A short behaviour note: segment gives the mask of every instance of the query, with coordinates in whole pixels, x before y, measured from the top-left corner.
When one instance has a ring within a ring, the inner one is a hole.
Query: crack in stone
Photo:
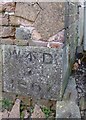
[[[41,8],[39,9],[44,10],[37,1],[36,4]]]
[[[34,21],[34,23],[35,23],[41,11],[39,11]]]

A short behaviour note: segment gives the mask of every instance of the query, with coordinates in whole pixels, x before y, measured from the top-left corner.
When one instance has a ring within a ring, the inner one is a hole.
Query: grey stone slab
[[[21,27],[18,28],[16,28],[16,34],[15,35],[16,39],[24,40],[28,40],[31,39],[31,35],[30,30],[27,30],[26,28],[26,32],[23,26],[23,28]]]
[[[73,78],[72,75],[69,79],[69,81],[66,89],[64,95],[63,99],[64,101],[68,100],[76,102],[78,98],[78,93],[77,92],[76,85],[75,78]]]
[[[81,118],[80,113],[79,107],[78,107],[76,103],[72,101],[57,101],[56,110],[56,118],[73,118],[77,119]]]
[[[8,45],[4,45],[2,46],[3,52],[3,87],[4,91],[10,92],[14,92],[16,93],[29,95],[36,98],[55,99],[57,99],[59,95],[61,87],[62,77],[62,49],[48,48],[44,47],[22,46]]]

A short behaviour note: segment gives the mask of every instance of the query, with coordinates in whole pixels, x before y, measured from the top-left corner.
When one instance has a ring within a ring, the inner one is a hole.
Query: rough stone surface
[[[14,45],[15,45],[15,41],[17,46],[17,43],[15,39],[9,38],[1,38],[0,41],[0,45],[3,44],[7,45],[5,44]]]
[[[2,119],[2,112],[0,112],[0,120]]]
[[[23,40],[27,40],[31,39],[31,33],[34,28],[35,27],[26,27],[22,26],[18,28],[16,28],[16,36],[15,34],[16,38],[17,39]]]
[[[2,4],[0,2],[0,12],[1,12],[5,9],[2,9]]]
[[[38,14],[39,14],[39,10],[34,8],[36,7],[35,6],[29,3],[25,3],[17,2],[15,11],[15,15],[18,16],[19,16],[31,21],[35,21]]]
[[[63,47],[63,43],[57,42],[48,42],[47,47],[52,48],[62,48]]]
[[[10,16],[9,17],[9,24],[11,25],[15,25],[16,26],[20,25],[19,20],[20,22],[20,18],[18,19],[19,18],[13,15],[12,15]]]
[[[0,25],[8,25],[8,15],[3,15],[5,14],[0,13]]]
[[[18,39],[23,40],[27,40],[31,39],[37,41],[37,40],[41,40],[42,38],[40,34],[41,33],[38,33],[36,29],[32,26],[27,26],[21,25],[20,27],[16,28],[16,36],[15,34],[17,40]]]
[[[75,102],[69,101],[57,101],[56,110],[56,118],[73,118],[78,119],[76,118],[81,118],[79,108]]]
[[[7,45],[2,47],[3,51],[3,77],[4,87],[3,85],[4,91],[13,92],[29,95],[36,98],[56,99],[59,97],[60,89],[61,89],[62,73],[62,49],[47,48],[41,47],[34,47],[26,46],[28,47],[20,46],[13,46]]]
[[[33,40],[28,44],[31,46],[41,46],[39,47],[43,46],[41,47],[47,47],[48,43],[48,42],[43,41],[39,40]]]
[[[2,54],[1,45],[0,48],[0,100],[2,100]],[[0,111],[2,107],[2,103],[0,101]]]
[[[14,12],[15,10],[15,2],[3,2],[2,4],[1,2],[2,8],[3,10],[9,12]]]
[[[2,118],[8,118],[8,112],[9,111],[5,110],[2,115]]]
[[[30,115],[31,114],[26,111],[28,110],[25,110],[24,113],[24,118],[28,118]]]
[[[15,32],[15,28],[10,26],[11,27],[0,27],[0,37],[8,37],[16,35],[15,34],[14,30]]]
[[[15,103],[10,113],[9,118],[20,118],[20,100],[18,98],[15,102]]]
[[[80,106],[81,110],[86,110],[86,98],[85,97],[81,97],[80,100]]]
[[[70,78],[66,89],[63,100],[68,100],[76,102],[78,98],[78,94],[77,93],[75,79],[71,77]]]
[[[33,23],[20,17],[18,17],[14,15],[10,15],[9,18],[9,24],[12,25],[19,26],[19,25],[32,26],[33,24]]]
[[[64,28],[64,3],[59,2],[61,3],[55,2],[57,3],[53,2],[55,3],[51,2],[53,3],[49,2],[47,3],[43,2],[40,2],[39,5],[40,5],[42,9],[39,14],[34,24],[34,25],[38,31],[39,32],[40,32],[43,38],[46,39],[52,36],[53,35],[57,34],[57,32],[63,28]]]
[[[42,38],[40,34],[40,33],[37,32],[37,30],[33,30],[32,33],[32,39],[35,40],[41,40]]]
[[[48,41],[60,42],[64,42],[64,29],[60,31],[56,34],[48,39]]]
[[[24,19],[29,20],[27,21],[32,21],[34,25],[37,30],[42,36],[42,38],[46,39],[45,40],[53,35],[57,34],[57,32],[63,28],[64,28],[64,12],[65,10],[64,3],[49,3],[51,2],[47,3],[42,2],[38,3],[25,3],[21,2],[23,3],[18,3],[16,4],[15,15]]]
[[[0,101],[2,98],[2,80],[0,80]],[[2,103],[0,103],[0,110],[2,107]]]
[[[41,108],[37,105],[35,105],[34,112],[33,112],[31,117],[32,119],[33,120],[35,118],[40,118],[44,119],[45,118],[45,114],[42,112]]]
[[[27,3],[23,2],[0,2],[0,13],[2,13],[5,15],[1,16],[0,17],[0,25],[4,25],[6,27],[7,25],[10,29],[10,25],[11,26],[15,27],[15,29],[21,25],[26,26],[24,27],[28,26],[26,27],[34,26],[36,30],[37,31],[33,30],[35,31],[32,33],[32,39],[38,40],[42,38],[43,40],[48,41],[46,40],[50,38],[48,37],[51,37],[56,34],[60,30],[64,27],[64,3],[58,2],[60,3],[45,3],[39,2],[41,3],[35,2],[36,3],[30,2],[25,2]],[[10,37],[9,35],[7,36],[7,35],[3,37]],[[15,30],[14,33],[15,35]],[[8,29],[7,31],[9,31]],[[27,39],[26,37],[25,39]]]

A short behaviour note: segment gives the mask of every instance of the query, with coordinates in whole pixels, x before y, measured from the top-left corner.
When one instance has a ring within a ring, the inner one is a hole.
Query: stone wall
[[[64,28],[64,12],[65,6],[64,8],[64,3],[59,2],[55,3],[45,3],[39,2],[41,3],[34,2],[36,3],[32,3],[26,2],[28,3],[22,2],[6,2],[8,3],[1,2],[0,5],[0,40],[1,44],[17,44],[20,39],[22,43],[20,44],[25,44],[25,46],[28,42],[32,42],[29,40],[35,40],[33,41],[39,40],[48,41],[49,38],[56,34],[61,30]]]
[[[57,3],[41,3],[43,2],[37,3],[26,3],[20,2],[14,3],[10,2],[12,3],[0,3],[0,7],[1,5],[2,9],[0,9],[0,19],[1,17],[0,24],[0,41],[1,45],[2,45],[1,49],[5,52],[7,52],[3,50],[3,46],[2,44],[7,44],[9,45],[4,48],[8,48],[7,51],[9,51],[8,54],[11,54],[13,58],[14,55],[14,58],[15,58],[15,48],[17,47],[13,46],[14,51],[13,54],[13,55],[10,52],[9,49],[11,47],[9,47],[10,43],[12,45],[18,45],[22,47],[27,46],[38,46],[39,50],[39,51],[43,51],[39,47],[39,46],[44,47],[45,50],[49,54],[50,51],[53,51],[52,47],[53,48],[57,48],[58,52],[56,56],[60,56],[59,57],[57,61],[60,61],[61,66],[60,73],[58,68],[57,73],[59,72],[60,78],[60,80],[57,78],[60,82],[60,88],[54,97],[52,95],[51,98],[59,98],[59,97],[62,98],[64,91],[67,85],[68,79],[71,72],[71,68],[74,61],[75,54],[76,48],[78,41],[78,35],[77,37],[78,31],[78,19],[79,21],[78,15],[77,8],[78,3]],[[10,56],[6,54],[4,52],[2,57],[3,57],[3,61],[7,59],[4,59],[4,58],[8,58]],[[10,69],[10,65],[5,69]],[[11,62],[12,62],[18,59],[16,58],[17,59],[12,60]],[[10,71],[8,71],[7,74],[9,73],[10,75]],[[47,57],[46,55],[46,59],[50,59]],[[59,62],[57,66],[57,68],[59,66]],[[5,75],[5,79],[6,81],[6,77]],[[35,53],[38,54],[38,53],[39,52]],[[31,56],[32,55],[28,56],[31,57]],[[3,72],[5,70],[4,68]],[[56,86],[58,86],[57,83]],[[65,19],[64,17],[65,14]],[[45,48],[48,47],[47,49]],[[16,61],[19,62],[21,61]],[[53,77],[52,80],[53,82]],[[9,83],[9,78],[8,81]]]
[[[59,99],[59,97],[62,81],[62,59],[64,35],[64,10],[65,8],[64,3],[29,3],[17,2],[15,3],[11,2],[9,3],[0,3],[1,8],[0,13],[0,41],[1,47],[0,45],[1,55],[1,66],[2,70],[1,79],[3,83],[3,91],[12,92],[20,94],[24,94],[31,95],[31,97],[39,98],[52,99]],[[32,47],[35,46],[37,47]],[[54,49],[57,48],[59,49]]]
[[[14,14],[15,8],[15,3],[0,3],[0,40],[2,43],[3,38],[5,40],[8,40],[8,37],[11,41],[12,40],[15,38],[15,26],[11,25],[10,22],[9,16],[12,14]],[[3,43],[4,42],[6,41],[3,41]]]

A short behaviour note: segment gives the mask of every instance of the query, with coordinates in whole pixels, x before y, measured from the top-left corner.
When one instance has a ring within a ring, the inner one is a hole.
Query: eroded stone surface
[[[6,109],[2,114],[2,118],[8,118],[8,111]]]
[[[16,99],[15,103],[10,113],[9,118],[20,118],[20,100],[18,99]]]
[[[39,4],[41,8],[41,10],[36,20],[35,21],[34,25],[38,32],[40,32],[42,36],[42,38],[46,39],[50,39],[48,38],[54,35],[57,34],[58,31],[64,28],[64,12],[65,10],[64,3],[54,2],[46,2],[48,3],[43,2],[39,2]]]
[[[31,37],[31,31],[35,28],[31,27],[28,27],[30,28],[22,26],[16,29],[16,36],[15,34],[16,38],[16,39],[25,40],[29,40]]]
[[[60,88],[61,88],[62,72],[62,49],[47,48],[41,47],[34,47],[26,46],[28,47],[22,46],[17,46],[11,45],[13,46],[7,45],[2,47],[3,49],[3,77],[4,87],[3,85],[4,90],[9,92],[9,91],[18,93],[27,94],[33,97],[38,98],[55,99],[59,96]]]
[[[64,28],[64,14],[65,8],[64,3],[61,2],[57,3],[50,2],[48,3],[42,2],[36,3],[38,2],[34,3],[30,3],[18,2],[17,4],[16,2],[15,15],[15,16],[20,17],[29,21],[33,23],[34,27],[37,29],[38,33],[40,33],[45,40],[54,35],[57,34],[58,31]]]
[[[11,27],[3,27],[5,26],[1,27],[0,25],[0,37],[4,37],[3,38],[11,36],[9,37],[11,37],[15,35],[15,34],[14,31],[15,33],[15,28],[10,26]]]
[[[64,101],[68,100],[76,102],[78,98],[78,94],[77,93],[75,79],[72,77],[70,77],[67,87],[65,91],[65,93],[63,99]]]
[[[35,118],[42,118],[42,119],[46,118],[44,113],[42,112],[41,108],[37,105],[35,105],[34,112],[33,112],[31,117],[32,119],[33,120]]]
[[[19,16],[23,18],[27,19],[31,21],[35,21],[35,18],[36,20],[38,13],[39,15],[39,11],[40,7],[39,9],[35,8],[35,6],[30,3],[25,3],[21,2],[23,3],[19,2],[16,4],[15,15],[18,16]]]
[[[2,4],[1,2],[2,8],[5,12],[6,11],[10,12],[14,12],[15,8],[15,2],[3,2]]]
[[[78,119],[76,118],[81,118],[79,108],[75,102],[69,101],[59,101],[57,102],[56,111],[56,118],[73,118]]]
[[[0,25],[8,25],[8,15],[3,15],[5,14],[0,13]]]

